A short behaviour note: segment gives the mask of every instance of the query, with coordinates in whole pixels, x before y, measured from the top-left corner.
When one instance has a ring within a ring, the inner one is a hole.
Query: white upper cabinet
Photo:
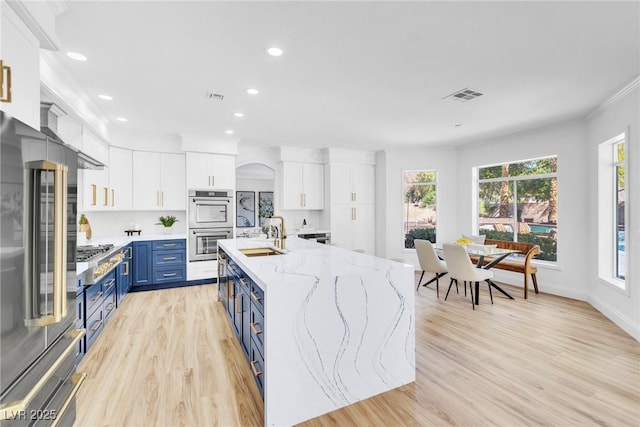
[[[11,77],[11,102],[0,102],[0,109],[36,129],[40,129],[40,79],[39,56],[39,42],[35,35],[31,32],[5,1],[0,4],[2,19],[0,28],[1,58],[4,67],[10,67]],[[6,96],[8,83],[3,81],[4,86],[2,96]],[[7,68],[3,71],[5,79],[7,76]]]
[[[319,210],[324,209],[324,168],[323,164],[295,162],[283,162],[283,209],[312,210]]]
[[[133,210],[184,210],[186,205],[185,166],[185,156],[181,154],[157,153],[153,152],[133,151]]]
[[[195,152],[186,152],[187,173],[186,180],[187,189],[227,189],[231,190],[235,188],[235,157],[230,155],[223,155]]]
[[[131,210],[133,206],[133,188],[132,184],[133,178],[132,150],[115,147],[109,147],[109,189],[108,193],[109,201],[109,208],[116,210]]]
[[[355,164],[331,164],[329,168],[331,188],[330,193],[331,203],[374,203],[375,199],[375,168],[373,165]]]

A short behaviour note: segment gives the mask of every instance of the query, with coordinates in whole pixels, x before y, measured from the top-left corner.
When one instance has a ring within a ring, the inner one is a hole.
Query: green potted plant
[[[165,234],[170,234],[172,230],[173,225],[177,222],[180,221],[176,218],[177,217],[172,215],[168,215],[166,216],[160,216],[159,219],[160,222],[156,224],[159,225],[163,225]]]

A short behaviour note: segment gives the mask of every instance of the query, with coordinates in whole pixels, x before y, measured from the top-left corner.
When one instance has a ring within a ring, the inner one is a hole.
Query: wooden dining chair
[[[430,241],[419,239],[415,239],[414,242],[420,266],[422,273],[416,289],[416,292],[419,288],[425,272],[431,273],[436,275],[422,286],[426,286],[434,281],[436,282],[437,298],[439,298],[439,279],[448,273],[447,264],[437,256],[434,246]]]
[[[493,273],[488,270],[480,268],[476,268],[471,261],[464,246],[456,244],[443,244],[443,251],[446,264],[448,268],[451,281],[445,297],[446,302],[451,287],[455,281],[469,282],[470,286],[471,300],[473,309],[475,309],[473,290],[473,282],[478,286],[480,281],[487,281],[492,305],[493,301],[490,281],[493,277]],[[465,287],[466,290],[466,282]]]

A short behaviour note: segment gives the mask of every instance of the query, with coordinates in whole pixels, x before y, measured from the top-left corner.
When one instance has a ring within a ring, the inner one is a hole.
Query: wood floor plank
[[[422,287],[416,296],[416,382],[306,422],[303,426],[586,426],[590,425],[635,426],[640,425],[640,344],[586,303],[544,294],[531,294],[529,300],[510,300],[494,294],[495,303],[491,306],[486,289],[481,291],[481,302],[474,312],[464,293],[450,295],[447,301],[436,298],[435,290]],[[221,305],[216,303],[216,286],[208,285],[128,294],[77,370],[90,374],[78,397],[76,427],[167,426],[262,426],[263,404],[250,370]],[[513,295],[519,295],[519,290],[505,286]]]

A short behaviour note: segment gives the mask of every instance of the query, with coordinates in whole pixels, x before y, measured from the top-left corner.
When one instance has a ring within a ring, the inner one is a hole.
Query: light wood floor
[[[304,426],[422,426],[445,425],[472,426],[488,425],[509,426],[586,426],[591,425],[640,426],[640,344],[586,303],[542,294],[523,300],[519,289],[511,289],[515,302],[494,294],[495,304],[491,306],[484,286],[479,307],[473,312],[469,300],[454,294],[445,302],[442,290],[440,300],[436,299],[435,290],[421,287],[416,299],[416,347],[417,382],[306,422]],[[200,286],[129,294],[77,370],[90,373],[78,397],[76,426],[262,426],[262,402],[248,366],[231,330],[221,305],[217,303],[215,286]]]

